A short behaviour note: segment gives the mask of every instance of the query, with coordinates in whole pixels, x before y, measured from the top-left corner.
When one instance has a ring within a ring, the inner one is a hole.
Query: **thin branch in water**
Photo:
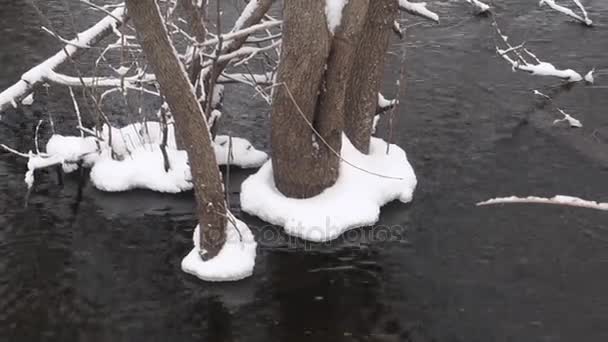
[[[604,211],[608,211],[608,203],[599,203],[595,201],[591,201],[571,196],[558,195],[551,198],[547,198],[532,196],[523,198],[514,196],[495,198],[485,201],[477,203],[476,206],[483,206],[501,204],[521,203],[530,204],[544,204],[568,206],[592,209]]]
[[[556,124],[560,122],[566,122],[573,128],[582,128],[583,126],[581,122],[570,115],[568,114],[556,105],[552,98],[545,94],[544,94],[537,90],[533,90],[533,93],[546,99],[553,105],[555,109],[561,113],[564,117],[563,119],[558,119],[553,122],[553,124]]]

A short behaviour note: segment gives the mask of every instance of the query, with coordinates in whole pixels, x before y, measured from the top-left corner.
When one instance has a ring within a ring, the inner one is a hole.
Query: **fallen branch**
[[[547,62],[541,61],[538,57],[528,50],[524,48],[524,43],[514,47],[508,41],[508,37],[502,33],[495,19],[494,20],[493,24],[499,37],[507,47],[506,49],[501,49],[497,44],[496,48],[497,54],[511,64],[513,71],[519,70],[524,71],[537,76],[548,76],[557,77],[567,81],[568,82],[578,82],[584,79],[583,77],[575,71],[571,69],[558,69],[552,64]],[[528,62],[520,51],[521,49],[528,57],[534,59],[536,63]],[[511,53],[515,57],[510,57]]]
[[[465,0],[469,3],[475,8],[478,14],[486,13],[490,10],[490,6],[478,0]]]
[[[399,8],[404,11],[439,23],[439,16],[435,13],[427,9],[426,2],[414,3],[407,0],[399,0]]]
[[[573,128],[582,128],[583,126],[581,122],[565,112],[555,104],[552,98],[547,95],[544,94],[537,90],[532,91],[534,94],[545,98],[546,99],[548,99],[551,103],[564,117],[563,119],[558,119],[553,122],[554,125],[561,122],[566,122]]]
[[[583,15],[582,17],[570,9],[560,5],[556,4],[554,0],[540,0],[539,5],[541,7],[545,4],[551,8],[566,15],[571,17],[589,27],[593,25],[593,21],[588,18],[588,15],[585,9],[582,5],[579,0],[573,0],[577,6],[581,9]]]
[[[483,206],[501,204],[521,203],[544,204],[559,205],[576,207],[592,209],[604,211],[608,211],[608,203],[599,203],[595,201],[589,201],[575,197],[560,195],[558,195],[551,198],[545,198],[533,196],[522,198],[514,196],[509,197],[495,198],[475,204],[478,206]]]

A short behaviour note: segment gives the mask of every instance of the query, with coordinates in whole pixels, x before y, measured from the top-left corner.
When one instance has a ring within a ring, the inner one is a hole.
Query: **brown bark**
[[[315,196],[336,182],[339,170],[339,157],[335,154],[340,152],[342,130],[344,122],[344,97],[357,40],[367,9],[369,0],[351,0],[344,10],[342,25],[332,37],[327,27],[324,1],[305,1],[289,0],[285,2],[283,17],[283,44],[272,108],[272,130],[271,136],[273,169],[275,185],[287,197],[304,198]],[[311,128],[311,123],[323,139],[318,138]]]
[[[200,7],[195,5],[192,0],[179,0],[184,12],[189,15],[189,21],[192,34],[198,43],[202,43],[206,40],[207,30],[205,23],[206,8],[206,4],[203,0]],[[200,69],[201,60],[200,58],[200,54],[194,51],[193,58],[188,69],[191,83],[195,85]]]
[[[227,211],[224,199],[221,178],[209,136],[209,132],[203,111],[194,94],[193,88],[186,74],[185,69],[181,64],[170,41],[159,10],[156,1],[146,0],[127,0],[127,7],[138,34],[138,38],[148,60],[154,71],[161,89],[174,116],[177,132],[182,137],[189,158],[197,204],[197,212],[201,234],[201,247],[206,250],[209,258],[214,257],[221,249],[225,241],[225,234]]]
[[[388,46],[392,25],[398,13],[398,0],[372,0],[370,4],[365,26],[359,42],[348,88],[346,94],[347,103],[346,108],[345,133],[357,149],[368,154],[373,120],[376,110],[378,95],[381,85],[385,62],[385,57]]]

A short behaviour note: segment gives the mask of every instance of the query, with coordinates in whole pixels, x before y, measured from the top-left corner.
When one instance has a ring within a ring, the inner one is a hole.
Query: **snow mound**
[[[254,148],[252,144],[246,139],[235,137],[231,137],[224,135],[216,135],[213,145],[217,161],[219,165],[227,165],[229,161],[231,165],[243,168],[257,168],[264,164],[268,158],[267,154]],[[147,144],[162,144],[163,130],[159,122],[151,121],[143,123],[136,123],[128,125],[122,128],[112,128],[112,147],[115,153],[121,156],[127,155]],[[172,149],[177,149],[174,124],[167,127],[167,146]],[[110,136],[108,126],[105,124],[102,134],[102,140],[109,141]],[[232,153],[230,156],[230,149],[232,149]],[[232,140],[231,144],[228,140]]]
[[[390,145],[390,154],[386,154],[387,143],[381,139],[372,137],[369,155],[361,154],[344,135],[341,156],[347,161],[366,171],[362,171],[342,161],[340,165],[340,174],[336,183],[315,197],[304,199],[288,198],[278,191],[274,183],[272,165],[269,161],[255,174],[246,179],[241,188],[241,207],[245,212],[257,216],[270,223],[282,226],[288,234],[312,241],[322,242],[334,239],[347,230],[374,224],[378,220],[381,206],[396,199],[405,203],[410,202],[417,183],[417,179],[404,151],[396,145]]]
[[[250,276],[253,272],[255,261],[257,244],[254,239],[253,235],[247,225],[238,219],[234,218],[237,228],[229,220],[227,226],[227,235],[226,242],[217,256],[207,261],[203,261],[199,255],[200,248],[199,237],[199,227],[197,226],[193,234],[193,239],[194,247],[191,251],[182,261],[181,266],[183,271],[206,281],[236,281]]]
[[[77,162],[82,161],[84,167],[89,167],[95,163],[99,156],[99,147],[94,137],[61,136],[63,135],[53,134],[47,143],[46,148],[47,154],[59,157],[63,159],[62,166],[64,172],[69,173],[75,171],[78,167]]]
[[[122,128],[104,127],[99,141],[94,137],[88,137],[53,135],[46,144],[46,154],[61,163],[66,174],[75,170],[81,162],[83,167],[91,168],[90,178],[93,184],[99,190],[111,192],[120,192],[139,188],[168,193],[176,193],[192,189],[191,175],[186,151],[176,149],[175,133],[173,125],[168,126],[167,145],[166,149],[170,168],[166,173],[164,160],[160,145],[163,140],[163,129],[159,122],[150,121],[143,123],[133,123]],[[219,165],[230,165],[245,168],[258,168],[269,159],[265,152],[257,150],[247,139],[218,135],[213,142],[214,152]],[[108,148],[110,140],[112,149]],[[112,152],[115,158],[110,157]]]
[[[93,184],[99,190],[110,192],[120,192],[139,188],[168,193],[177,193],[192,189],[191,176],[186,152],[168,148],[166,149],[170,167],[168,171],[165,171],[163,156],[159,145],[145,145],[133,151],[121,161],[112,159],[109,153],[105,153],[91,168],[90,177]]]
[[[268,156],[265,152],[255,149],[251,143],[246,139],[235,137],[231,137],[224,135],[216,135],[213,145],[217,161],[219,165],[228,165],[237,166],[243,168],[257,168],[263,165],[268,160]]]

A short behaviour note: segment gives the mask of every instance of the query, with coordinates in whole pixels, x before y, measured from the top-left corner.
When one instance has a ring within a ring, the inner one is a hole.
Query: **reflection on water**
[[[254,277],[232,284],[205,284],[179,271],[180,259],[189,251],[194,223],[192,194],[173,196],[140,191],[123,194],[103,194],[86,184],[78,203],[78,177],[68,177],[60,187],[53,171],[41,171],[28,208],[24,208],[23,161],[0,153],[0,340],[15,341],[252,341],[512,341],[603,341],[608,338],[607,276],[608,238],[606,214],[583,210],[529,206],[474,208],[473,203],[496,195],[561,193],[608,201],[608,121],[605,111],[608,101],[606,83],[599,76],[596,86],[555,87],[556,81],[512,72],[495,53],[489,19],[470,16],[469,8],[456,1],[431,1],[443,19],[439,27],[428,24],[411,28],[408,34],[407,95],[399,111],[397,143],[406,149],[421,182],[412,205],[387,205],[376,228],[366,228],[330,244],[312,244],[287,237],[279,230],[238,211],[238,185],[249,173],[242,171],[232,173],[231,196],[235,212],[249,223],[260,242]],[[596,28],[587,29],[523,0],[497,4],[498,21],[514,42],[527,41],[534,52],[561,67],[571,67],[582,73],[594,67],[606,70],[607,27],[599,20],[608,16],[608,3],[602,0],[586,1],[592,16],[598,17]],[[39,33],[37,16],[23,1],[0,0],[0,65],[0,89],[6,88],[25,70],[54,52],[54,41]],[[58,121],[68,127],[72,119],[70,99],[60,89],[49,95],[40,94],[35,105],[23,111],[8,111],[0,123],[0,141],[23,150],[31,149],[35,122],[52,111]],[[228,97],[227,111],[232,118],[221,128],[252,139],[256,145],[268,148],[267,109],[242,88],[236,96]],[[557,114],[530,94],[536,88],[553,95],[560,106],[575,114],[586,125],[580,131],[551,126]],[[65,21],[62,1],[40,2],[43,10],[58,24]],[[393,57],[386,78],[387,95],[393,94],[397,57]],[[95,15],[74,4],[79,30]],[[399,239],[385,239],[386,233]]]

